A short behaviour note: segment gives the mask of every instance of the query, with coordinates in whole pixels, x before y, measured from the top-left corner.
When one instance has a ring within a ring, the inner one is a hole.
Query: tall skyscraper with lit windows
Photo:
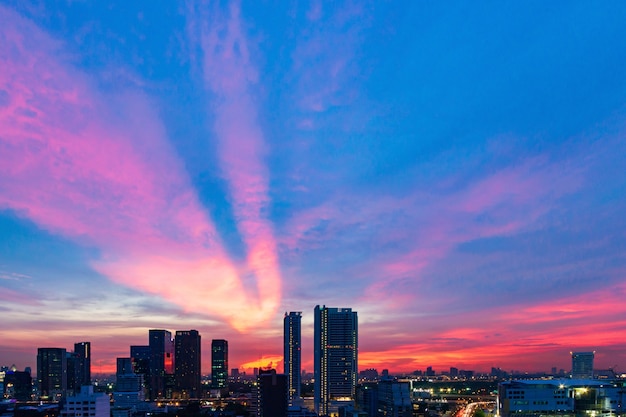
[[[180,393],[183,398],[200,398],[202,393],[201,390],[201,337],[197,330],[188,330],[184,331],[176,331],[175,338],[175,372],[176,388]]]
[[[150,354],[149,369],[150,377],[149,392],[151,400],[169,397],[168,386],[169,380],[173,378],[174,348],[174,344],[170,330],[152,329],[149,332],[149,344]]]
[[[211,346],[211,373],[212,389],[228,390],[228,341],[221,339],[213,339]]]
[[[57,401],[66,394],[67,386],[67,352],[65,348],[38,348],[37,359],[37,379],[39,387],[39,393],[41,398]]]
[[[321,415],[329,415],[336,412],[337,407],[354,400],[358,373],[358,330],[357,313],[350,308],[333,308],[321,307],[317,305],[314,310],[314,375],[315,379],[314,392],[314,401],[315,411]]]
[[[74,354],[77,359],[77,367],[76,371],[77,381],[76,385],[77,387],[77,391],[80,392],[80,387],[83,386],[91,385],[91,347],[90,342],[80,342],[74,344]]]
[[[284,372],[287,376],[287,389],[290,403],[293,403],[293,400],[299,398],[301,393],[300,387],[301,381],[301,312],[291,312],[284,315]]]

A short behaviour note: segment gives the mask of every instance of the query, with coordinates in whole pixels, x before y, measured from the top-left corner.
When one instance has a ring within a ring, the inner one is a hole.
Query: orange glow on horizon
[[[283,372],[282,366],[283,366],[283,355],[271,355],[269,356],[263,356],[262,358],[246,362],[240,365],[239,369],[244,371],[247,373],[251,373],[254,368],[263,369],[276,369],[279,374]]]

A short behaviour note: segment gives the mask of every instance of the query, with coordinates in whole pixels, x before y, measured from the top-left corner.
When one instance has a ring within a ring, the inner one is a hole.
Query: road
[[[466,405],[465,407],[461,408],[456,412],[455,417],[472,417],[477,409],[490,409],[495,406],[495,402],[491,401],[485,401],[483,402],[473,402]]]

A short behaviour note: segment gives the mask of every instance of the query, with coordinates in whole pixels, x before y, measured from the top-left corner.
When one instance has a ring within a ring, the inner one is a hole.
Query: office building
[[[350,308],[333,308],[321,307],[317,305],[314,310],[314,403],[315,411],[321,415],[337,415],[338,407],[347,405],[354,402],[358,371],[358,332],[357,313]]]
[[[91,384],[91,361],[90,342],[74,343],[74,351],[66,353],[67,377],[67,393],[70,395],[78,394],[81,390],[81,386]]]
[[[143,378],[142,374],[135,373],[133,367],[133,362],[131,358],[117,358],[116,385],[116,389],[113,394],[114,408],[117,415],[119,410],[129,410],[131,413],[137,410],[137,408],[145,399]]]
[[[62,410],[61,409],[60,417],[110,417],[110,401],[109,396],[105,393],[94,393],[93,386],[82,386],[79,394],[68,396]]]
[[[67,352],[65,348],[39,348],[37,356],[37,378],[40,396],[43,399],[47,399],[56,401],[66,394],[67,386]]]
[[[228,391],[228,341],[221,339],[213,339],[211,345],[211,374],[212,388],[221,390],[222,391]]]
[[[150,329],[149,334],[150,362],[149,367],[150,381],[148,385],[149,391],[149,397],[152,401],[158,398],[170,398],[173,378],[174,352],[174,344],[170,332],[166,330],[154,329]]]
[[[74,344],[74,355],[76,359],[75,380],[75,384],[77,387],[77,391],[79,391],[81,386],[86,385],[91,385],[91,347],[90,342],[80,342]]]
[[[174,371],[176,383],[176,388],[181,398],[199,398],[202,396],[201,387],[201,337],[197,330],[189,330],[185,331],[176,331],[175,338]]]
[[[32,381],[30,368],[27,368],[23,371],[19,371],[13,366],[10,368],[4,368],[0,369],[0,398],[9,399],[14,399],[18,401],[27,401],[31,400],[32,388]]]
[[[377,386],[378,394],[378,413],[387,417],[413,417],[413,412],[409,382],[403,382],[387,380],[388,381],[380,381]]]
[[[149,391],[148,387],[150,368],[150,347],[143,345],[134,345],[130,347],[130,357],[132,364],[132,369],[135,374],[142,376],[142,385],[145,398],[149,398]]]
[[[543,417],[547,416],[572,417],[584,416],[607,417],[621,416],[626,393],[621,380],[573,379],[552,380],[542,379],[540,380],[512,380],[501,382],[498,387],[498,393],[496,407],[496,414],[500,417]]]
[[[257,417],[287,417],[288,413],[288,392],[287,388],[288,380],[287,376],[283,374],[277,374],[275,370],[260,370],[257,379],[257,383],[253,392],[250,411],[252,416]]]
[[[375,382],[368,382],[361,384],[356,387],[355,408],[363,411],[369,416],[376,416],[378,408],[378,384]]]
[[[293,404],[293,400],[300,398],[301,380],[301,312],[290,312],[289,314],[285,313],[284,320],[284,373],[287,377],[287,386],[290,404]]]
[[[571,352],[572,364],[572,375],[571,373],[573,379],[593,379],[593,364],[595,352]]]

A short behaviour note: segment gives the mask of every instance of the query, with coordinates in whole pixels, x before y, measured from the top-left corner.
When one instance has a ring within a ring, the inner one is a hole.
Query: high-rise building
[[[413,417],[413,412],[409,382],[402,382],[389,380],[387,381],[380,381],[377,386],[378,394],[378,404],[377,408],[380,415],[391,417]]]
[[[314,403],[315,411],[321,415],[327,415],[336,414],[339,405],[346,404],[354,400],[358,371],[358,331],[357,312],[353,312],[351,308],[333,308],[321,307],[317,305],[314,310],[314,376],[315,380],[314,391]]]
[[[166,330],[152,329],[149,332],[150,362],[150,372],[149,395],[151,400],[162,398],[170,397],[168,389],[168,382],[173,378],[174,348],[174,344],[170,332]]]
[[[251,411],[252,416],[257,417],[287,417],[288,407],[288,403],[287,376],[283,374],[277,374],[273,368],[269,370],[260,370],[257,379],[257,383],[252,394]]]
[[[37,378],[39,389],[40,397],[58,401],[66,392],[67,388],[67,352],[65,348],[39,348],[37,356]]]
[[[76,384],[78,387],[78,392],[81,386],[86,385],[91,385],[91,347],[90,342],[80,342],[74,344],[74,354],[77,359],[76,364]]]
[[[132,368],[134,373],[142,376],[141,382],[142,381],[144,396],[145,398],[149,398],[149,391],[148,387],[150,371],[150,346],[135,345],[130,347],[130,357],[132,364]]]
[[[131,411],[135,411],[139,405],[144,401],[145,397],[144,392],[143,375],[134,372],[133,366],[133,362],[131,358],[117,358],[116,387],[113,397],[115,407],[115,411],[114,415],[116,415],[118,410],[122,409]]]
[[[81,391],[81,386],[87,386],[91,384],[91,361],[90,342],[74,343],[74,352],[68,352],[66,356],[67,374],[67,387],[68,395],[78,395]]]
[[[595,354],[595,350],[590,352],[571,352],[572,362],[572,378],[577,379],[593,379],[593,363]]]
[[[212,387],[213,389],[228,390],[228,341],[221,339],[213,339],[211,345],[211,375]]]
[[[174,357],[176,388],[183,398],[201,398],[201,337],[196,329],[186,331],[176,331],[175,338],[175,352]]]
[[[296,399],[300,397],[301,389],[301,321],[301,312],[290,312],[289,314],[285,313],[284,320],[284,374],[287,375],[287,386],[290,405]]]

